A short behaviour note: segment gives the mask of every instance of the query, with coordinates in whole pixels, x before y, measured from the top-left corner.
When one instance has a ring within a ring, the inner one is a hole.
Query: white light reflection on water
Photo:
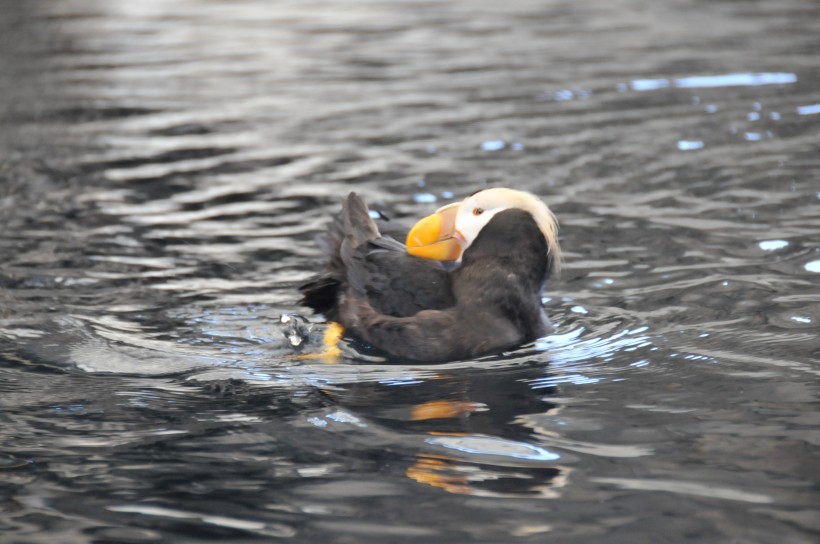
[[[681,88],[705,88],[739,86],[754,86],[782,84],[789,84],[797,82],[797,75],[790,73],[734,73],[714,76],[696,76],[677,79],[674,80],[674,86]]]
[[[577,330],[561,335],[555,335],[544,337],[536,341],[534,346],[537,350],[549,352],[550,369],[555,373],[530,381],[532,388],[537,389],[552,387],[562,384],[584,385],[602,382],[604,378],[590,376],[590,372],[596,372],[600,363],[611,362],[618,353],[635,351],[641,348],[655,349],[648,335],[643,334],[649,329],[646,325],[632,329],[626,329],[610,336],[578,341],[585,329],[581,327]],[[631,364],[632,367],[646,366],[639,364]],[[617,381],[619,377],[613,377],[611,381]],[[642,361],[636,357],[638,363]]]
[[[772,498],[766,495],[727,488],[706,484],[668,480],[633,479],[627,478],[591,478],[591,481],[616,486],[624,489],[656,492],[660,491],[679,494],[692,495],[761,504],[765,504],[773,502]]]
[[[460,451],[466,453],[509,457],[535,461],[552,461],[560,459],[560,455],[534,445],[523,442],[508,440],[487,436],[439,436],[425,439],[426,443]]]
[[[415,203],[434,203],[438,200],[435,194],[429,193],[418,193],[413,196]]]
[[[774,251],[782,249],[789,245],[788,241],[784,240],[765,240],[767,241],[762,241],[758,244],[760,248],[765,251]]]
[[[266,528],[266,523],[233,518],[222,516],[218,516],[167,508],[158,506],[140,504],[138,505],[117,505],[107,506],[106,509],[113,512],[124,513],[129,513],[170,518],[174,519],[197,520],[210,524],[232,529],[252,531],[256,531]]]
[[[307,419],[308,423],[320,428],[324,428],[328,425],[327,421],[321,418],[314,416],[311,417]]]
[[[332,422],[350,425],[361,428],[367,428],[368,424],[358,417],[344,410],[337,410],[320,416],[311,416],[305,419],[307,422],[316,427],[321,428],[327,428]]]
[[[582,374],[563,374],[561,375],[548,376],[539,379],[530,381],[531,387],[534,389],[539,389],[555,387],[564,384],[582,385],[598,383],[602,381],[602,379],[589,377]]]
[[[325,418],[340,423],[345,423],[354,425],[361,428],[367,427],[367,424],[363,422],[360,418],[348,412],[340,410],[337,410],[333,412],[325,415]]]
[[[414,378],[398,378],[394,379],[380,380],[378,383],[389,386],[400,386],[417,385],[425,382],[420,379]]]
[[[679,140],[677,144],[678,149],[682,151],[696,150],[701,149],[705,146],[703,141],[695,141]]]
[[[804,265],[805,270],[810,271],[808,272],[820,273],[820,260],[816,260],[809,262]]]
[[[712,88],[742,86],[783,85],[797,82],[797,75],[790,73],[734,73],[712,76],[694,76],[682,78],[670,79],[663,78],[659,79],[638,79],[630,82],[630,88],[637,91],[645,91],[666,88],[672,86],[678,88]]]
[[[645,80],[634,80],[630,82],[630,86],[633,90],[640,91],[654,90],[659,89],[666,88],[670,86],[670,81],[666,79],[649,79]]]
[[[651,346],[650,336],[641,334],[648,330],[648,326],[642,326],[634,329],[626,329],[615,334],[610,337],[594,338],[587,340],[577,341],[585,329],[581,326],[578,330],[562,335],[553,335],[541,338],[535,342],[535,348],[541,351],[549,351],[551,364],[558,365],[565,363],[587,361],[597,358],[604,361],[609,361],[617,352],[625,350]]]
[[[503,140],[492,140],[488,141],[482,142],[481,149],[485,151],[496,151],[501,150],[505,148],[506,144]]]
[[[800,115],[811,115],[820,114],[820,104],[811,105],[803,106],[796,108],[797,113]]]

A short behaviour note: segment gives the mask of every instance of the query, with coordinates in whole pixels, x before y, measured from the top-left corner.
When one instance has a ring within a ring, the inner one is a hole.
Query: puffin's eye
[[[474,216],[479,216],[484,213],[484,210],[481,208],[474,208],[472,212]]]

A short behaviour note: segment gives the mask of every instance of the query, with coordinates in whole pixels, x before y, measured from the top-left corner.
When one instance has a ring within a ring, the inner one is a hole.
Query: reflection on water
[[[143,542],[282,539],[300,542],[522,542],[679,541],[810,542],[816,538],[818,323],[818,157],[817,5],[793,0],[771,3],[630,0],[590,5],[559,0],[494,2],[266,2],[50,1],[2,3],[0,65],[0,531],[21,542]],[[347,338],[335,354],[324,350],[326,324],[295,306],[297,286],[322,260],[313,240],[350,189],[396,220],[410,221],[490,184],[538,192],[560,217],[567,266],[542,299],[558,333],[500,356],[438,365],[396,365]]]
[[[660,89],[671,87],[684,88],[708,88],[742,86],[783,85],[797,82],[797,75],[790,73],[736,73],[711,76],[694,76],[672,79],[647,79],[631,81],[629,86],[632,90],[641,91]]]

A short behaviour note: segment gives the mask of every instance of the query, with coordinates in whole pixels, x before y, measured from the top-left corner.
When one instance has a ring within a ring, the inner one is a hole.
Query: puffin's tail
[[[342,217],[343,217],[346,240],[354,248],[358,247],[364,243],[374,240],[381,236],[378,228],[370,215],[369,209],[365,203],[355,192],[351,192],[343,203]],[[344,259],[344,241],[342,247],[342,254]]]
[[[356,249],[369,241],[375,240],[380,236],[379,229],[371,218],[366,204],[355,192],[351,192],[343,202],[341,213],[335,215],[328,226],[328,230],[319,240],[319,246],[328,258],[323,272],[311,278],[298,289],[303,295],[299,303],[311,308],[317,313],[322,313],[330,320],[335,320],[339,292],[343,285],[351,282],[355,289],[360,290],[360,274],[356,273],[359,269]]]
[[[377,239],[381,236],[378,228],[370,215],[367,205],[357,194],[352,191],[343,204],[342,214],[344,221],[345,238],[341,244],[340,253],[341,259],[344,264],[347,282],[358,294],[363,295],[365,290],[365,274],[363,260],[366,254],[366,244]]]

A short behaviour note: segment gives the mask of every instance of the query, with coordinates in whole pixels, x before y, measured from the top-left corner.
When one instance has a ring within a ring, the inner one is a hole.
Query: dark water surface
[[[820,538],[820,340],[820,31],[820,3],[808,1],[653,0],[574,1],[248,1],[2,0],[0,16],[0,542],[7,543],[336,542],[340,543],[699,542],[810,543]],[[560,218],[567,266],[544,298],[559,333],[503,356],[441,365],[398,365],[369,357],[348,341],[338,363],[298,355],[319,353],[324,325],[318,316],[299,326],[306,340],[281,315],[307,312],[296,306],[296,288],[322,261],[313,239],[350,189],[408,222],[441,204],[493,184],[521,188],[542,195]]]

